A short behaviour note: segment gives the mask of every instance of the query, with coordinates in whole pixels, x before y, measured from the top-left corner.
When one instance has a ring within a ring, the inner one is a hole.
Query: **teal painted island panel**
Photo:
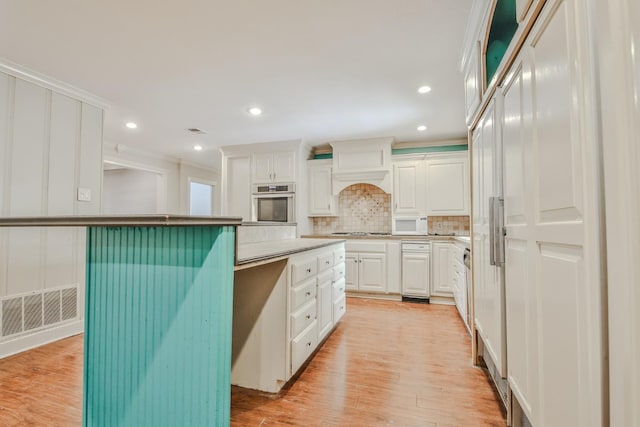
[[[83,426],[123,426],[148,427],[177,426],[227,426],[230,421],[231,338],[235,228],[231,226],[132,226],[98,227],[89,226],[87,236],[87,267],[84,396]]]

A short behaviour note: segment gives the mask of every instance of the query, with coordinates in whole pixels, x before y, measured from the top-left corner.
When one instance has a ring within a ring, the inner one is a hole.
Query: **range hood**
[[[392,193],[391,154],[391,145],[394,138],[378,138],[374,139],[367,139],[335,142],[331,143],[333,151],[333,161],[332,174],[333,194],[337,195],[345,188],[351,185],[364,183],[375,185],[387,193]]]

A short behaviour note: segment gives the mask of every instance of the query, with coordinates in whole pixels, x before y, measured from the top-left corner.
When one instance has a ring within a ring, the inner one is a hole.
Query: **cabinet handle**
[[[342,305],[340,309],[343,310],[344,309],[344,305],[343,307]]]
[[[305,319],[309,320],[310,318],[310,314],[309,314],[305,316]]]
[[[328,208],[330,211],[330,206],[332,205],[328,204]]]
[[[398,209],[398,204],[396,201],[395,205],[395,209]]]
[[[309,292],[308,290],[305,294],[306,296],[310,296],[311,294],[310,290]]]
[[[325,261],[326,265],[329,265],[330,263],[330,261]]]

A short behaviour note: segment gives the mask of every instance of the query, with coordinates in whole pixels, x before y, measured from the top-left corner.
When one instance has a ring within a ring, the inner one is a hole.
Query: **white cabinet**
[[[603,297],[601,241],[600,175],[596,167],[598,155],[597,129],[593,123],[598,105],[589,86],[591,57],[581,42],[587,38],[583,2],[576,0],[549,0],[545,5],[511,70],[503,89],[504,105],[503,124],[504,168],[505,270],[508,358],[508,377],[514,396],[534,426],[594,426],[609,425],[608,419],[603,423],[603,410],[610,401],[602,382],[606,348],[602,341],[607,329],[602,317]],[[615,425],[638,425],[630,420]]]
[[[308,216],[335,216],[337,209],[337,202],[336,198],[332,193],[332,167],[331,160],[307,160],[308,172],[308,183],[309,187],[308,191],[309,209]]]
[[[295,167],[296,153],[291,150],[286,152],[264,153],[256,153],[252,155],[252,177],[253,183],[291,182],[295,182]]]
[[[344,244],[338,243],[328,247],[318,249],[293,256],[289,260],[288,268],[289,288],[288,316],[289,320],[288,330],[289,362],[287,379],[291,378],[322,341],[330,332],[346,311],[344,274],[345,270],[344,261],[345,257]]]
[[[317,292],[317,308],[318,330],[318,341],[321,341],[331,330],[333,326],[333,286],[334,282],[333,277],[333,270],[328,270],[326,273],[318,276]]]
[[[402,258],[402,295],[421,297],[428,297],[430,293],[430,252],[416,253],[403,253]]]
[[[387,292],[387,266],[386,243],[382,241],[368,241],[347,241],[346,248],[346,289],[351,291],[372,292]]]
[[[480,104],[482,87],[480,59],[480,42],[475,40],[468,54],[464,68],[465,102],[466,120],[469,125],[475,116],[475,112]]]
[[[457,154],[450,153],[445,156],[431,157],[427,160],[426,165],[427,187],[426,193],[427,201],[427,215],[432,216],[442,216],[465,215],[469,215],[469,165],[467,151]]]
[[[424,183],[424,162],[418,160],[414,161],[394,161],[393,168],[394,179],[393,186],[393,214],[400,215],[410,214],[417,215],[424,213],[425,186]]]
[[[251,221],[251,201],[250,196],[251,188],[251,160],[250,156],[227,156],[224,160],[224,171],[223,176],[225,197],[224,195],[223,212],[225,216],[240,216],[246,221]]]
[[[506,330],[505,321],[503,269],[491,264],[490,251],[489,202],[492,197],[500,197],[502,193],[502,185],[500,169],[501,150],[499,110],[499,99],[493,99],[487,107],[473,135],[472,143],[473,155],[473,177],[474,199],[473,227],[474,233],[473,260],[475,321],[476,329],[482,338],[485,347],[502,378],[506,378]]]
[[[446,297],[452,297],[453,293],[451,275],[451,258],[453,250],[453,244],[449,242],[432,242],[432,271],[431,294],[433,296]]]
[[[359,256],[357,253],[346,253],[345,262],[345,272],[346,290],[353,291],[358,291],[358,284]]]
[[[347,290],[352,290],[368,292],[386,292],[386,253],[357,253],[347,252],[346,257],[346,278]]]

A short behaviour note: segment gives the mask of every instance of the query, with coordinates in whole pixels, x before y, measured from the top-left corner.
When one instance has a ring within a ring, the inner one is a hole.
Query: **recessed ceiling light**
[[[256,116],[258,116],[262,114],[262,110],[260,108],[256,107],[253,107],[248,110],[248,111],[251,115]]]
[[[431,87],[429,86],[422,86],[418,88],[418,93],[423,94],[429,93],[431,91]]]
[[[194,145],[193,148],[195,151],[202,151],[203,149],[204,148],[200,145]]]
[[[133,122],[127,122],[126,125],[127,128],[131,129],[135,129],[137,128],[137,124]]]
[[[421,125],[417,127],[417,130],[420,131],[424,131],[428,128],[427,127],[426,125]]]

